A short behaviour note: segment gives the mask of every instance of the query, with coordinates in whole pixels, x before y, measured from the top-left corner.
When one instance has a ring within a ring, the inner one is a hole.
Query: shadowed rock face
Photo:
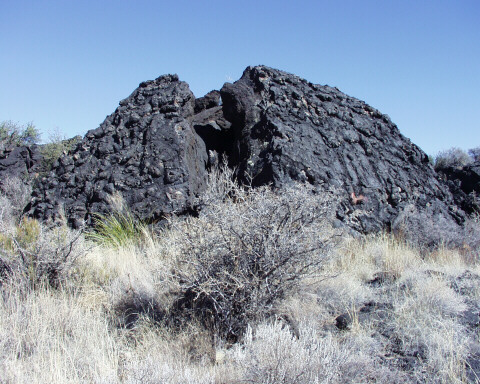
[[[40,151],[40,147],[36,145],[31,146],[14,146],[6,148],[0,151],[0,188],[5,180],[10,177],[18,178],[27,182],[28,179],[37,172],[41,171],[43,157]]]
[[[240,180],[252,176],[254,185],[271,184],[278,189],[295,180],[314,185],[319,193],[335,188],[344,199],[337,211],[338,218],[363,232],[375,231],[390,225],[405,206],[412,203],[433,213],[461,221],[463,212],[455,208],[451,194],[446,186],[437,179],[425,153],[400,134],[388,117],[361,101],[345,95],[336,88],[314,85],[296,76],[264,66],[247,67],[241,79],[233,84],[226,83],[220,91],[214,91],[196,100],[186,84],[175,75],[162,76],[154,81],[144,82],[95,130],[89,132],[75,150],[60,159],[53,171],[35,190],[32,202],[28,208],[31,215],[45,220],[58,217],[62,205],[70,225],[76,227],[91,222],[92,213],[109,211],[108,195],[120,192],[129,206],[140,219],[155,220],[168,213],[188,211],[192,206],[192,200],[204,187],[209,167],[216,164],[220,155],[227,155],[230,166],[235,166]]]
[[[454,198],[456,204],[469,214],[476,213],[476,214],[480,213],[480,161],[477,161],[462,167],[449,167],[441,169],[438,172],[447,184]]]

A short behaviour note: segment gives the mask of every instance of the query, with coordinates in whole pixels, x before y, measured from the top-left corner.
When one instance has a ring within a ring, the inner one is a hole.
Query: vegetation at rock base
[[[478,381],[480,351],[478,329],[480,305],[480,266],[478,241],[467,247],[418,248],[412,233],[403,233],[401,238],[388,234],[354,237],[330,226],[328,218],[337,197],[312,195],[303,187],[296,186],[279,195],[266,188],[254,189],[238,187],[227,173],[213,172],[198,217],[171,217],[161,231],[135,231],[130,235],[138,241],[116,241],[117,228],[106,221],[94,240],[64,226],[49,227],[32,219],[18,219],[5,193],[0,198],[0,382],[215,383],[352,383],[472,383]],[[479,222],[472,219],[470,239],[480,236]]]
[[[403,135],[389,117],[363,102],[329,86],[316,85],[292,74],[265,66],[247,67],[240,79],[198,99],[177,75],[165,75],[143,83],[97,128],[88,132],[80,143],[55,134],[46,145],[34,145],[40,136],[32,124],[0,123],[0,382],[192,383],[480,383],[480,223],[478,147],[467,152],[454,147],[431,158]],[[222,156],[229,167],[218,164]]]
[[[118,194],[111,197],[112,204],[115,208],[112,213],[104,215],[102,214],[96,214],[94,218],[94,225],[93,229],[87,232],[87,238],[105,246],[114,248],[118,248],[137,244],[142,242],[146,236],[149,236],[149,229],[147,225],[136,219],[132,213],[125,204],[122,197]]]

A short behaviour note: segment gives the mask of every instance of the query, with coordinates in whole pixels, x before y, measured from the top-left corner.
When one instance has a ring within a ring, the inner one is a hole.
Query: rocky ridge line
[[[58,219],[63,209],[70,225],[74,227],[92,223],[93,214],[110,212],[109,196],[119,192],[135,215],[141,220],[154,221],[174,212],[179,213],[194,210],[193,201],[203,190],[209,170],[224,154],[228,159],[229,165],[236,168],[239,180],[245,180],[249,174],[255,186],[269,184],[279,189],[294,181],[309,183],[320,193],[334,188],[341,193],[342,201],[337,210],[337,219],[362,232],[373,232],[392,225],[401,210],[411,204],[452,221],[462,222],[464,214],[456,205],[446,185],[438,179],[424,152],[402,135],[388,117],[365,103],[328,86],[315,85],[294,75],[264,66],[247,67],[238,82],[225,84],[220,91],[212,91],[203,98],[195,99],[187,84],[174,75],[161,76],[157,80],[144,82],[96,129],[88,132],[75,149],[58,161],[53,170],[35,189],[27,213],[42,220]]]

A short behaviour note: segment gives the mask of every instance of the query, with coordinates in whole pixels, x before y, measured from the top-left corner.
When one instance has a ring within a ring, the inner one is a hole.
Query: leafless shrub
[[[31,196],[31,185],[17,177],[6,177],[0,184],[0,219],[6,219],[9,213],[11,219],[18,221],[25,207],[29,201]]]
[[[145,291],[140,291],[130,288],[129,290],[119,297],[115,305],[116,320],[117,326],[124,328],[131,329],[135,327],[138,322],[142,317],[148,319],[154,323],[157,323],[163,320],[165,316],[165,309],[158,300],[159,299]]]
[[[480,161],[480,147],[476,147],[469,150],[468,153],[472,158],[475,161]]]
[[[435,170],[439,170],[451,167],[462,167],[472,162],[472,158],[468,154],[468,153],[463,150],[455,147],[445,151],[439,152],[435,158],[434,165]]]
[[[460,249],[463,254],[468,256],[470,262],[478,262],[480,259],[480,215],[477,214],[469,218],[465,223],[462,229],[463,241],[462,245]]]
[[[178,268],[175,273],[180,283],[180,297],[172,310],[174,314],[195,316],[221,337],[233,341],[242,335],[249,321],[257,319],[271,312],[275,303],[296,286],[301,277],[317,270],[326,260],[333,235],[327,223],[333,204],[326,195],[314,195],[304,187],[293,186],[277,194],[266,187],[254,189],[237,187],[230,183],[229,174],[220,179],[214,192],[223,195],[223,199],[207,199],[199,217],[187,220],[178,229],[182,234],[179,244]]]
[[[3,179],[0,191],[0,260],[2,280],[8,278],[20,280],[32,287],[45,281],[54,286],[58,285],[68,274],[76,257],[82,252],[80,242],[81,231],[73,232],[65,226],[49,229],[37,221],[25,217],[21,219],[23,209],[29,200],[32,187],[17,177]]]
[[[36,220],[24,218],[13,232],[0,233],[0,259],[2,263],[9,272],[10,278],[22,281],[30,287],[34,287],[45,282],[52,286],[56,287],[65,280],[71,271],[75,259],[85,251],[81,242],[81,231],[72,231],[65,226],[48,229]]]
[[[197,199],[196,204],[201,208],[207,208],[210,206],[216,205],[233,198],[235,194],[241,191],[239,186],[235,180],[235,174],[234,170],[228,167],[225,159],[223,159],[223,163],[216,167],[212,167],[208,175],[205,191],[202,193],[201,197]]]

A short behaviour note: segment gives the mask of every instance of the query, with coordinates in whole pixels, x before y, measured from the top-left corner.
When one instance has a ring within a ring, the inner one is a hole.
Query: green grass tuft
[[[107,215],[95,214],[95,223],[93,231],[87,232],[87,237],[103,245],[118,248],[138,243],[142,241],[148,231],[147,226],[135,218],[131,212],[127,211],[123,212],[115,212]]]

